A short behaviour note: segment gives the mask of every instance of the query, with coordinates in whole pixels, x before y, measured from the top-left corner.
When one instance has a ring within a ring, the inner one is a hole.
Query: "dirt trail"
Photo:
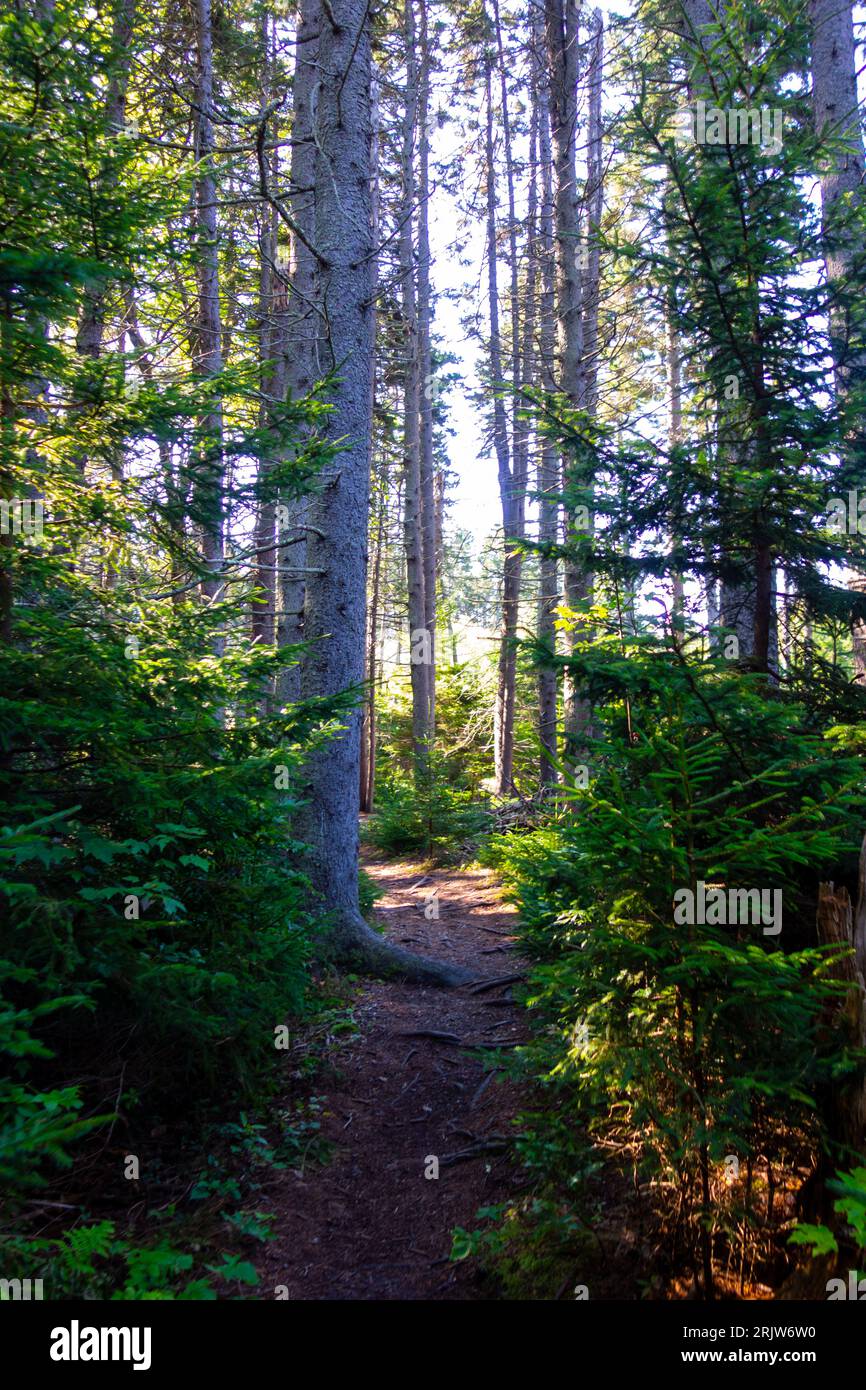
[[[491,1296],[478,1282],[471,1263],[451,1264],[448,1258],[454,1226],[474,1227],[477,1207],[506,1199],[519,1181],[500,1143],[520,1100],[515,1086],[492,1075],[479,1054],[462,1050],[469,1045],[513,1044],[525,1038],[525,1015],[513,1002],[507,982],[479,990],[475,984],[453,991],[367,981],[361,986],[354,1010],[361,1034],[337,1054],[338,1082],[315,1089],[326,1098],[323,1132],[336,1147],[329,1164],[283,1174],[268,1194],[279,1234],[258,1262],[261,1297],[283,1284],[290,1299],[477,1299]],[[484,871],[426,870],[414,864],[370,861],[364,865],[386,894],[375,907],[391,939],[420,953],[467,965],[479,980],[513,976],[522,968],[513,950],[514,910],[502,903],[495,878]],[[439,1159],[439,1179],[424,1177],[431,1155]]]

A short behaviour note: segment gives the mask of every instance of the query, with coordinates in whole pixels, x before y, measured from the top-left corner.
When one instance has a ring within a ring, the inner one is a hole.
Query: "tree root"
[[[366,975],[443,988],[454,988],[477,981],[477,975],[463,968],[417,955],[385,940],[368,925],[361,916],[345,915],[327,939],[328,958],[341,967]]]

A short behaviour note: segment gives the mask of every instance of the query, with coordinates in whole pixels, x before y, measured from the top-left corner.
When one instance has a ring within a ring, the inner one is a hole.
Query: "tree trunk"
[[[366,687],[362,727],[360,783],[360,810],[368,814],[373,811],[375,790],[377,735],[376,712],[376,687],[378,674],[377,645],[381,601],[382,571],[385,542],[387,483],[384,477],[378,479],[378,496],[375,511],[373,561],[367,622],[367,641],[365,665]]]
[[[503,517],[503,539],[506,555],[503,577],[502,611],[504,622],[514,608],[515,595],[519,590],[519,573],[515,576],[513,564],[508,564],[508,542],[513,526],[513,485],[507,417],[502,392],[504,383],[503,374],[499,303],[496,216],[497,199],[494,142],[494,114],[492,84],[493,67],[491,53],[485,48],[485,101],[486,118],[485,135],[487,244],[489,317],[490,335],[489,356],[493,402],[493,436]],[[504,738],[507,711],[503,707],[507,686],[507,675],[502,658],[504,646],[500,650],[500,666],[498,679],[494,745],[496,790],[501,795],[507,794],[511,784],[511,743]]]
[[[280,349],[280,331],[284,327],[276,281],[278,215],[274,208],[264,204],[261,210],[262,222],[259,235],[259,303],[260,421],[265,431],[272,422],[272,403],[283,401],[285,393],[285,358]],[[275,638],[276,579],[276,500],[269,495],[259,499],[255,531],[257,600],[253,605],[251,627],[252,640],[271,645]],[[262,103],[267,105],[272,93],[273,40],[269,13],[263,10],[261,25],[262,55]],[[264,492],[274,461],[269,452],[263,452],[259,462],[259,483]],[[274,150],[271,157],[271,175],[275,183],[279,164],[279,150]]]
[[[332,0],[321,15],[318,60],[322,78],[318,97],[315,177],[316,299],[327,311],[330,364],[340,372],[329,393],[328,437],[344,442],[309,502],[308,565],[304,619],[309,648],[302,663],[302,694],[309,698],[330,697],[361,686],[364,676],[367,537],[372,425],[371,379],[374,344],[374,246],[372,225],[370,88],[371,84],[370,14],[365,0]],[[358,908],[358,830],[361,710],[358,705],[344,717],[344,729],[309,759],[307,770],[308,807],[302,830],[311,849],[310,878],[330,921],[325,947],[345,965],[440,985],[461,983],[466,973],[416,956],[385,943],[365,922]]]
[[[863,307],[862,279],[865,251],[862,220],[863,182],[866,161],[860,123],[853,13],[849,0],[809,0],[812,35],[812,103],[816,132],[833,142],[824,159],[821,178],[822,218],[825,241],[824,260],[831,301],[829,323],[837,395],[844,398],[851,389],[861,389],[866,375],[866,314]],[[855,621],[852,638],[855,679],[862,684],[866,679],[866,637],[863,623]],[[856,574],[849,581],[850,590],[862,593],[866,580]],[[862,451],[862,428],[856,442]]]
[[[432,312],[430,275],[431,257],[429,234],[429,105],[431,60],[428,31],[427,0],[420,0],[420,84],[418,110],[419,137],[418,204],[418,276],[417,299],[419,362],[421,386],[420,403],[420,466],[421,522],[423,565],[427,670],[428,737],[432,740],[435,728],[436,613],[437,609],[435,469],[433,433],[433,401],[435,388],[433,379],[431,334]]]
[[[404,545],[406,559],[413,745],[415,775],[419,778],[424,772],[433,732],[430,688],[433,670],[428,628],[428,605],[426,599],[427,572],[423,519],[422,472],[422,424],[421,343],[419,331],[413,230],[416,216],[415,138],[418,122],[418,76],[414,0],[405,0],[404,13],[406,32],[406,83],[402,148],[403,195],[400,216],[399,254],[405,346],[403,418],[404,482]]]
[[[549,77],[544,49],[544,32],[540,12],[536,10],[533,22],[536,97],[538,116],[538,145],[541,180],[540,232],[537,253],[541,268],[539,344],[539,373],[542,389],[551,393],[556,390],[555,352],[556,340],[554,203],[549,104]],[[541,440],[538,461],[539,522],[538,531],[540,546],[540,586],[537,629],[538,639],[553,655],[556,651],[556,609],[559,603],[558,563],[555,552],[558,524],[559,464],[556,447],[546,437]],[[557,779],[557,678],[555,668],[551,665],[539,668],[538,683],[540,756],[539,780],[542,787],[555,784]]]
[[[285,389],[294,401],[307,396],[323,373],[320,357],[321,309],[315,298],[316,259],[311,247],[315,245],[315,108],[321,81],[317,65],[321,10],[319,0],[300,0],[296,17],[295,62],[292,92],[292,145],[288,210],[297,231],[292,233],[288,291],[289,297],[282,344],[285,362]],[[304,569],[307,563],[306,533],[308,498],[285,497],[278,507],[279,568],[277,627],[277,642],[280,649],[304,641]],[[284,668],[277,684],[281,701],[295,700],[300,696],[300,667],[295,665]]]
[[[112,39],[112,50],[116,66],[109,81],[106,102],[107,125],[112,132],[120,132],[124,127],[129,77],[129,51],[135,23],[136,0],[121,0],[115,12]],[[76,348],[79,354],[95,358],[101,353],[104,331],[106,288],[104,283],[99,283],[86,291],[84,307],[78,326]]]
[[[666,314],[666,358],[669,418],[668,439],[671,456],[682,443],[682,360],[679,333],[675,317],[671,293]],[[675,630],[682,630],[684,626],[684,582],[682,572],[675,570],[672,576],[672,624]],[[671,538],[675,548],[679,538],[674,534]]]
[[[602,14],[596,9],[592,16],[589,47],[590,51],[587,77],[588,99],[586,218],[582,263],[584,268],[581,288],[583,352],[586,408],[593,416],[598,411],[599,324],[601,251],[599,241],[603,209],[604,189],[602,111],[602,95],[604,52],[604,32]]]
[[[574,407],[583,410],[588,405],[585,355],[582,280],[580,261],[580,202],[577,189],[576,156],[578,125],[577,97],[579,41],[579,5],[576,0],[545,0],[546,37],[550,69],[550,108],[555,171],[555,215],[557,254],[557,313],[560,387]],[[564,566],[564,597],[567,608],[579,613],[593,600],[593,578],[576,553],[582,536],[573,511],[566,507],[563,523],[567,554]],[[590,725],[590,708],[567,673],[563,693],[564,761],[572,769],[585,754],[585,737]],[[578,623],[567,635],[571,650],[588,635],[583,624]],[[572,470],[565,464],[563,483],[567,484]],[[573,481],[587,482],[583,477]]]
[[[858,897],[854,912],[846,889],[835,890],[833,884],[820,883],[817,917],[818,940],[821,944],[850,949],[853,953],[842,958],[832,969],[832,976],[848,984],[848,990],[838,1007],[849,1047],[858,1050],[866,1050],[866,838],[860,852]],[[866,1141],[866,1071],[862,1066],[857,1076],[842,1087],[835,1085],[829,1088],[824,1107],[831,1141],[848,1150],[840,1160],[844,1163],[860,1161]]]
[[[500,472],[504,551],[502,591],[502,619],[494,729],[496,791],[499,796],[509,796],[513,785],[513,750],[516,697],[517,652],[516,647],[522,573],[522,552],[519,546],[524,537],[525,500],[528,458],[528,440],[526,422],[520,417],[524,404],[518,394],[523,375],[524,348],[531,343],[532,324],[529,306],[533,290],[534,265],[531,259],[527,270],[527,313],[521,313],[519,289],[514,166],[504,51],[498,0],[493,0],[493,19],[500,79],[500,93],[508,214],[508,235],[510,279],[512,422],[512,463],[505,486]],[[534,213],[531,205],[527,214],[531,239]],[[531,181],[529,194],[530,204],[536,199],[535,186]],[[521,323],[524,318],[527,322],[521,342]]]
[[[214,84],[212,19],[211,0],[195,0],[197,71],[195,123],[197,174],[195,186],[196,201],[198,304],[195,364],[196,374],[208,381],[218,376],[223,368],[219,270],[219,239],[213,134]],[[202,555],[209,574],[201,588],[211,603],[221,597],[224,556],[223,425],[221,400],[215,395],[200,423],[202,439],[194,461],[194,503],[202,537]]]

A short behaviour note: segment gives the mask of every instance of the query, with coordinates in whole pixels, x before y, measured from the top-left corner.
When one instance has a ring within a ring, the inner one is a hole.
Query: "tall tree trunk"
[[[488,288],[490,337],[489,354],[493,399],[493,443],[497,462],[499,489],[503,513],[503,543],[507,552],[513,524],[512,507],[513,484],[507,416],[502,394],[503,374],[498,280],[496,209],[497,205],[494,134],[494,111],[492,86],[493,64],[489,50],[485,50],[485,86],[486,118],[485,137]],[[502,703],[507,687],[503,665],[500,660],[495,728],[495,774],[497,790],[502,794],[506,794],[511,784],[510,745],[503,740],[505,716]],[[503,615],[508,613],[514,602],[514,574],[506,563],[503,579]]]
[[[385,531],[387,516],[387,479],[381,476],[378,481],[377,497],[373,525],[373,559],[367,620],[367,637],[365,667],[366,690],[362,726],[360,782],[360,810],[365,813],[371,813],[374,807],[377,737],[376,708],[376,689],[378,676],[377,645],[381,605],[382,571],[385,546]]]
[[[112,48],[115,65],[109,81],[106,99],[107,125],[112,132],[119,132],[124,128],[129,80],[129,53],[135,22],[136,0],[120,0],[114,15]],[[106,290],[105,282],[100,282],[86,291],[83,310],[79,322],[75,347],[80,355],[95,358],[100,355],[104,335]]]
[[[523,371],[522,319],[519,290],[514,168],[505,61],[498,0],[493,0],[493,20],[500,80],[500,99],[508,212],[508,235],[510,279],[512,422],[512,463],[505,485],[500,471],[500,483],[504,550],[502,592],[502,621],[494,728],[495,772],[496,792],[505,797],[512,790],[517,658],[516,645],[522,573],[522,554],[520,544],[524,538],[525,497],[528,459],[528,441],[526,425],[520,414],[523,404],[518,394]],[[527,329],[531,336],[531,323],[528,319]],[[536,196],[531,185],[530,198]],[[531,260],[529,274],[534,274]],[[527,300],[532,292],[527,286]]]
[[[259,341],[260,371],[260,422],[266,431],[273,418],[273,403],[282,402],[285,395],[285,358],[280,339],[284,316],[281,309],[284,296],[277,287],[277,241],[278,223],[276,209],[263,203],[259,236]],[[275,639],[276,582],[277,561],[276,542],[276,503],[272,494],[260,497],[255,528],[257,601],[252,606],[251,639],[271,645]],[[269,102],[272,92],[273,38],[269,13],[265,9],[261,19],[262,65],[262,97],[264,106]],[[271,451],[265,451],[259,461],[259,483],[263,492],[267,492],[269,475],[274,463]],[[276,184],[279,166],[279,148],[271,154],[271,177]]]
[[[533,21],[535,87],[538,117],[538,145],[541,180],[540,232],[537,256],[541,266],[539,345],[539,374],[542,388],[551,393],[556,390],[556,315],[555,292],[556,260],[554,227],[555,215],[549,105],[549,75],[544,48],[544,30],[540,11],[535,9]],[[540,443],[537,478],[539,498],[540,585],[537,632],[539,641],[554,655],[556,651],[556,609],[559,603],[558,563],[555,551],[558,530],[559,462],[556,447],[545,436]],[[539,734],[541,746],[539,781],[543,787],[555,784],[557,779],[557,678],[553,664],[541,667],[538,674]]]
[[[426,593],[428,571],[425,563],[424,504],[422,489],[422,388],[421,375],[422,355],[417,308],[416,274],[413,231],[416,217],[415,136],[418,125],[418,70],[414,0],[406,0],[404,11],[406,54],[406,90],[403,117],[402,160],[403,194],[400,212],[399,258],[405,342],[405,362],[403,414],[404,486],[404,545],[406,558],[413,746],[416,777],[423,774],[433,733],[430,687],[433,675],[433,652],[430,645]]]
[[[666,369],[668,392],[668,438],[669,450],[672,456],[682,442],[683,436],[682,413],[682,398],[683,390],[681,345],[673,301],[673,292],[669,296],[665,319],[666,341]],[[684,581],[682,571],[674,570],[672,577],[672,623],[675,629],[682,629],[684,621]],[[675,534],[671,537],[675,549],[680,537]]]
[[[582,280],[579,251],[581,232],[576,166],[578,110],[579,0],[545,0],[545,22],[550,74],[550,108],[555,174],[555,214],[557,273],[558,371],[560,387],[574,407],[586,409],[587,397]],[[593,578],[578,554],[582,533],[573,511],[566,507],[563,522],[567,553],[563,570],[565,604],[576,613],[592,601]],[[590,709],[567,673],[563,693],[564,759],[567,767],[574,767],[585,754],[585,737],[590,725]],[[587,637],[585,626],[578,622],[568,636],[570,649]],[[566,464],[563,482],[568,483],[572,472]],[[572,480],[584,484],[589,480],[576,477]]]
[[[371,378],[374,343],[374,247],[372,226],[370,86],[371,82],[370,14],[366,0],[331,0],[321,15],[318,61],[322,79],[318,97],[315,177],[316,299],[327,312],[330,363],[340,371],[329,393],[328,436],[343,443],[309,504],[308,565],[304,621],[309,647],[302,664],[302,691],[305,697],[328,697],[361,686],[364,676],[367,537],[372,425]],[[358,830],[361,710],[357,705],[344,719],[345,728],[309,760],[304,835],[311,847],[310,878],[331,922],[327,944],[339,960],[366,969],[437,984],[456,984],[466,978],[464,972],[417,957],[388,944],[366,924],[358,908]]]
[[[586,207],[585,230],[583,240],[581,298],[583,353],[586,409],[593,415],[598,411],[599,324],[601,252],[600,237],[604,197],[602,98],[604,60],[604,30],[601,12],[597,9],[593,12],[590,31],[587,82],[588,102]]]
[[[195,370],[202,379],[212,380],[222,372],[223,364],[219,272],[219,239],[213,134],[214,84],[212,14],[211,0],[195,0],[196,47],[197,67],[195,125],[197,173],[195,184],[197,239],[198,314],[196,328]],[[221,400],[215,394],[200,422],[201,438],[194,462],[194,503],[202,537],[202,555],[209,573],[202,590],[212,602],[221,596],[224,555],[223,424]]]
[[[824,259],[828,286],[831,292],[830,333],[837,394],[842,398],[853,389],[861,389],[866,378],[866,313],[863,306],[862,276],[866,259],[863,214],[863,182],[866,163],[859,111],[853,10],[848,0],[809,0],[812,35],[812,98],[816,133],[831,143],[824,156],[821,179],[822,217],[825,242]],[[854,622],[852,641],[855,677],[859,684],[866,682],[866,623]],[[857,593],[866,590],[866,579],[856,575],[849,580],[849,588]],[[863,454],[863,431],[861,427],[850,445]]]
[[[866,838],[860,850],[858,894],[854,910],[846,889],[835,890],[833,884],[820,883],[817,916],[818,939],[820,944],[848,951],[832,966],[832,976],[848,986],[837,1005],[838,1015],[847,1041],[854,1050],[862,1052],[866,1045]],[[866,1138],[866,1074],[862,1065],[856,1074],[842,1086],[835,1084],[826,1088],[823,1106],[831,1142],[845,1147],[840,1161],[846,1166],[861,1159]],[[823,1165],[828,1174],[835,1165],[831,1159]]]
[[[318,65],[319,28],[322,14],[320,0],[300,0],[296,14],[295,61],[292,94],[292,146],[288,208],[296,230],[292,232],[288,308],[282,346],[285,357],[285,390],[295,401],[307,396],[323,373],[320,360],[321,310],[315,299],[316,258],[311,248],[315,243],[316,102],[321,83]],[[279,564],[277,642],[281,648],[304,641],[304,609],[306,552],[307,498],[285,497],[278,509]],[[283,668],[277,685],[281,700],[296,700],[300,694],[300,668],[295,665]]]
[[[428,658],[427,689],[428,713],[428,738],[432,739],[435,728],[436,615],[437,608],[435,468],[433,430],[433,404],[435,389],[432,365],[432,347],[431,254],[429,232],[429,205],[430,193],[429,170],[429,118],[431,58],[428,28],[427,0],[420,0],[420,81],[418,111],[418,260],[417,311],[420,379],[422,384],[420,399],[420,486],[426,644]]]
[[[362,715],[360,765],[360,810],[368,815],[373,809],[376,769],[377,737],[376,696],[377,668],[377,643],[387,487],[386,467],[384,461],[371,508],[371,530],[374,536],[374,556],[367,612],[367,637],[365,659],[365,694]],[[378,75],[374,67],[371,82],[371,133],[372,232],[374,247],[378,246],[380,193],[379,178],[380,133]],[[371,376],[371,413],[375,415],[377,379],[377,363],[375,354]],[[378,279],[378,258],[374,256],[373,267],[374,279]],[[377,333],[374,317],[374,341]]]

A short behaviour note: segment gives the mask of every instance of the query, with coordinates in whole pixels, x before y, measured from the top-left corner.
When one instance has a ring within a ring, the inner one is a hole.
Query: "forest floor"
[[[328,1162],[274,1175],[267,1193],[277,1235],[257,1262],[262,1298],[281,1285],[289,1299],[394,1300],[469,1300],[495,1296],[480,1280],[475,1261],[450,1262],[451,1232],[458,1226],[474,1229],[477,1208],[508,1199],[521,1184],[505,1146],[520,1099],[518,1087],[496,1070],[496,1044],[508,1049],[526,1038],[526,1013],[513,1002],[511,987],[523,967],[514,953],[515,910],[502,901],[496,878],[483,869],[428,869],[421,865],[365,857],[365,868],[384,893],[375,910],[390,939],[421,954],[469,967],[478,981],[454,991],[366,980],[359,985],[353,1012],[359,1032],[341,1048],[335,1071],[315,1085],[323,1103],[322,1135],[333,1146]]]

